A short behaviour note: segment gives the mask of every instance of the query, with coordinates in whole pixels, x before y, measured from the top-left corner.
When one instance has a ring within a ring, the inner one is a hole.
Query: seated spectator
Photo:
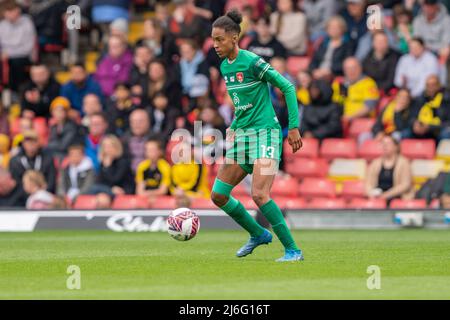
[[[122,136],[122,135],[129,130],[129,115],[138,107],[132,102],[131,91],[129,85],[122,83],[118,83],[115,87],[114,94],[108,99],[107,106],[107,111],[106,113],[108,117],[109,127],[109,131],[113,133],[118,136]]]
[[[114,20],[109,24],[109,36],[110,36],[121,38],[126,44],[128,41],[128,35],[129,31],[128,26],[128,22],[126,19],[122,18],[118,18]]]
[[[310,104],[311,100],[309,94],[309,89],[312,82],[312,75],[307,71],[300,71],[297,76],[297,81],[298,85],[297,90],[297,99],[302,106],[304,106]]]
[[[50,209],[54,200],[54,195],[46,190],[47,186],[44,175],[40,172],[35,170],[27,170],[24,174],[22,180],[23,188],[25,192],[29,195],[26,202],[26,210],[35,210]]]
[[[439,64],[438,60],[434,54],[426,50],[422,38],[413,38],[409,44],[410,53],[402,56],[399,61],[396,68],[394,83],[398,88],[408,88],[410,91],[413,99],[419,96],[424,92],[426,80],[430,75],[439,75]]]
[[[343,120],[350,121],[357,118],[373,116],[379,99],[379,94],[377,86],[374,80],[362,73],[362,68],[358,60],[353,57],[349,57],[344,62],[344,73],[345,77],[342,83],[337,78],[333,83],[333,101],[342,105],[343,107]]]
[[[131,70],[130,81],[132,93],[133,97],[140,99],[136,101],[142,102],[143,94],[143,88],[147,81],[149,64],[154,57],[153,51],[148,47],[144,45],[140,45],[135,48],[134,57],[134,62]]]
[[[10,135],[9,122],[8,116],[8,112],[4,106],[0,98],[0,134],[4,134],[8,136]]]
[[[23,133],[23,140],[18,154],[11,159],[10,164],[10,172],[17,185],[10,197],[10,206],[25,206],[27,196],[22,186],[22,180],[24,173],[28,170],[33,170],[41,172],[46,179],[47,191],[54,193],[56,188],[56,170],[54,164],[53,158],[51,154],[41,148],[38,138],[38,134],[32,130],[28,130]]]
[[[136,172],[137,167],[145,158],[145,145],[146,141],[155,136],[151,131],[149,116],[148,112],[142,109],[138,109],[133,111],[130,115],[129,119],[130,123],[130,130],[123,136],[122,140],[124,144],[124,151],[130,158],[132,171]]]
[[[396,33],[397,41],[397,46],[401,54],[405,54],[409,52],[409,43],[412,38],[413,31],[412,26],[412,19],[413,19],[411,11],[405,8],[403,5],[399,4],[394,7],[393,12],[394,32]]]
[[[83,114],[82,106],[84,97],[89,94],[94,94],[103,99],[101,88],[100,86],[92,76],[88,74],[83,64],[78,62],[70,67],[70,81],[65,84],[61,87],[60,95],[66,97],[71,103],[72,108]]]
[[[93,184],[95,181],[95,173],[92,161],[90,158],[85,155],[84,146],[76,144],[70,146],[68,149],[68,165],[60,171],[57,189],[57,194],[61,196],[67,196],[72,201],[80,194],[84,194]]]
[[[362,63],[364,73],[368,76],[375,80],[379,89],[384,93],[388,94],[390,90],[394,88],[395,68],[400,57],[399,53],[389,47],[388,37],[384,32],[380,31],[375,33],[373,36],[372,48]]]
[[[82,139],[80,130],[77,124],[67,117],[71,108],[69,100],[63,97],[57,97],[51,102],[50,108],[53,123],[50,127],[50,134],[47,149],[51,154],[60,160],[64,158],[67,153],[69,146]]]
[[[159,140],[151,139],[145,143],[145,153],[146,159],[139,164],[136,173],[136,194],[147,197],[151,201],[153,197],[160,195],[167,195],[171,184],[171,168],[168,162],[163,157],[163,151],[161,142]]]
[[[175,129],[175,125],[176,119],[179,115],[179,111],[174,107],[169,105],[169,99],[163,92],[155,94],[153,101],[149,111],[150,119],[150,123],[152,123],[151,131],[159,136],[167,142]]]
[[[438,55],[441,61],[447,61],[450,55],[450,17],[444,5],[438,0],[425,0],[422,4],[422,9],[419,14],[413,19],[413,33],[414,37],[419,37],[423,39],[426,47],[433,52]]]
[[[368,30],[367,26],[368,14],[366,10],[367,4],[367,0],[346,0],[346,6],[340,14],[344,19],[346,23],[347,27],[347,36],[351,42],[352,46],[352,52],[356,47],[359,41],[365,34]]]
[[[103,107],[100,98],[96,95],[92,93],[93,94],[87,94],[83,99],[83,104],[82,108],[84,116],[81,120],[81,124],[88,129],[90,121],[89,120],[91,115],[98,113],[100,113],[103,111]]]
[[[306,16],[303,12],[299,11],[295,0],[277,0],[277,11],[271,13],[270,17],[271,29],[272,34],[274,34],[276,38],[287,50],[289,55],[304,55],[307,50],[308,43],[307,20]]]
[[[309,66],[309,70],[315,79],[330,79],[334,76],[339,76],[343,74],[343,61],[352,54],[351,46],[345,35],[346,29],[345,20],[339,16],[333,16],[327,23],[326,27],[327,35],[324,39],[315,53]]]
[[[174,39],[170,33],[166,32],[161,22],[156,18],[151,18],[144,21],[143,37],[136,42],[137,47],[148,47],[156,58],[163,60],[169,64],[174,62],[176,57],[179,55],[179,49],[176,44]]]
[[[181,58],[179,63],[181,79],[181,82],[183,93],[188,95],[191,87],[194,76],[198,74],[203,74],[207,76],[209,75],[209,67],[206,62],[202,51],[197,48],[193,41],[185,41],[180,47]]]
[[[191,1],[185,0],[176,0],[172,1],[175,6],[174,10],[172,14],[169,19],[167,27],[170,33],[178,39],[194,39],[198,43],[203,43],[204,39],[210,34],[206,33],[209,31],[205,26],[205,20],[197,12],[197,8],[193,5]]]
[[[24,91],[22,97],[22,116],[31,118],[38,117],[44,117],[48,119],[50,116],[50,103],[59,95],[60,89],[60,85],[53,77],[48,67],[43,64],[36,64],[31,66],[30,73],[31,81],[24,87]]]
[[[208,171],[207,167],[197,161],[194,160],[194,154],[192,146],[186,142],[178,144],[180,153],[175,153],[181,155],[181,157],[175,157],[174,164],[171,169],[171,177],[172,183],[170,190],[171,195],[186,196],[193,198],[200,197],[209,198],[210,194],[210,191],[208,183]]]
[[[380,139],[386,135],[390,135],[397,140],[400,140],[411,136],[411,128],[416,115],[413,109],[411,97],[409,91],[406,89],[400,89],[397,93],[395,99],[386,106],[378,116],[376,122],[372,128],[371,136],[376,139]]]
[[[31,119],[23,117],[19,119],[19,133],[14,136],[13,139],[11,149],[11,153],[12,155],[16,155],[19,151],[22,142],[24,138],[23,133],[30,130],[33,130],[33,123]]]
[[[341,114],[341,110],[340,106],[332,102],[332,89],[329,83],[323,80],[314,80],[309,89],[309,95],[311,100],[310,104],[304,106],[300,128],[303,138],[314,138],[322,140],[322,139],[342,136]]]
[[[36,32],[35,27],[31,19],[28,15],[22,13],[19,5],[16,1],[8,0],[2,4],[4,11],[4,18],[0,22],[0,44],[2,55],[2,60],[7,60],[9,67],[9,87],[17,93],[21,86],[25,84],[28,79],[28,74],[27,69],[31,63],[30,61],[36,41]]]
[[[131,51],[128,50],[125,42],[120,38],[116,36],[111,36],[108,41],[108,53],[99,62],[94,78],[100,85],[103,94],[107,97],[111,96],[114,90],[114,86],[118,83],[123,82],[128,82],[130,79],[130,74],[133,62],[133,57]]]
[[[4,134],[0,134],[0,168],[7,169],[8,169],[9,165],[10,157],[10,137]]]
[[[0,181],[2,181],[2,183],[0,183],[0,207],[7,207],[11,206],[11,199],[13,198],[9,197],[16,187],[17,183],[16,182],[12,177],[10,173],[7,169],[5,169],[0,166]]]
[[[414,195],[414,190],[412,181],[412,174],[409,160],[400,155],[398,142],[391,136],[387,135],[381,139],[383,151],[382,156],[372,161],[369,166],[366,175],[365,185],[367,196],[373,198],[382,198],[389,201],[395,198],[411,199]]]
[[[98,159],[98,155],[100,144],[107,131],[108,127],[108,122],[106,116],[102,113],[98,113],[90,116],[90,121],[89,125],[88,132],[85,139],[85,150],[86,154],[92,161],[94,165],[96,172],[98,172],[100,165]]]
[[[279,57],[286,58],[287,56],[286,48],[271,34],[270,27],[270,18],[267,16],[261,16],[257,21],[255,25],[256,35],[253,39],[248,46],[248,50],[262,57],[265,61],[269,61],[275,57]]]
[[[390,29],[385,27],[382,24],[381,29],[373,28],[364,34],[360,39],[357,45],[356,44],[356,49],[354,55],[359,60],[362,62],[368,56],[370,52],[373,47],[374,37],[377,34],[382,33],[386,36],[387,44],[388,48],[392,48],[394,50],[398,50],[398,42],[396,37],[394,33]]]
[[[445,139],[450,138],[450,117],[449,113],[450,109],[450,94],[442,86],[437,75],[432,75],[427,78],[425,91],[423,95],[416,99],[415,105],[418,113],[417,118],[414,122],[412,129],[412,134],[411,138],[422,138]]]
[[[129,160],[124,157],[122,144],[116,136],[112,135],[107,135],[102,139],[99,154],[100,169],[94,185],[88,190],[87,194],[96,194],[103,193],[111,196],[134,193],[134,180],[130,165]]]
[[[301,2],[301,7],[305,13],[307,18],[307,24],[309,29],[310,39],[314,41],[326,35],[326,25],[328,20],[337,13],[338,7],[337,2],[333,0],[305,0]]]

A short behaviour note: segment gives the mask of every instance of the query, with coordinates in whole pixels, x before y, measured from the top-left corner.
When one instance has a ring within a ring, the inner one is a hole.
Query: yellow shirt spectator
[[[171,174],[172,178],[171,194],[174,194],[176,188],[180,188],[185,192],[187,196],[196,197],[202,197],[209,198],[210,192],[207,178],[208,176],[208,171],[206,166],[192,162],[190,163],[179,163],[172,166]]]
[[[137,168],[136,173],[136,183],[138,184],[145,181],[145,190],[154,190],[160,188],[161,184],[166,186],[169,188],[171,184],[171,168],[168,162],[163,159],[159,159],[157,162],[156,167],[152,167],[152,163],[151,160],[145,160],[140,163]]]

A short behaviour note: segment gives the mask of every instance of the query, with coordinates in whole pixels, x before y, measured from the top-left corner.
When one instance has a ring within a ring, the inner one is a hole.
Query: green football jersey
[[[227,90],[232,100],[235,107],[235,118],[230,128],[234,130],[239,129],[253,129],[280,128],[280,126],[271,101],[269,90],[269,83],[281,90],[285,96],[289,114],[289,129],[298,128],[299,123],[298,116],[298,107],[294,85],[275,70],[269,64],[256,54],[246,50],[240,49],[235,60],[231,61],[225,59],[221,64],[221,72],[226,84]]]

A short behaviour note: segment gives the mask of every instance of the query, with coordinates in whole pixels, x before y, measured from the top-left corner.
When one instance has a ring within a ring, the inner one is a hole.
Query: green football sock
[[[262,235],[264,231],[264,228],[258,224],[255,220],[247,211],[241,203],[236,199],[230,195],[227,203],[220,208],[224,211],[238,223],[242,227],[249,232],[251,236],[256,237]]]
[[[271,224],[273,230],[285,248],[286,249],[299,250],[293,238],[289,229],[288,228],[282,213],[280,209],[276,203],[271,199],[269,201],[260,207],[260,209],[263,214]]]

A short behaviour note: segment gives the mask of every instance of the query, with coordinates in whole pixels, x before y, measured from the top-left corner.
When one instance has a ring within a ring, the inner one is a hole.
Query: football
[[[200,228],[200,220],[198,216],[191,209],[187,208],[179,208],[171,212],[167,220],[168,229],[168,233],[175,239],[181,241],[186,241],[191,239],[195,237]]]

